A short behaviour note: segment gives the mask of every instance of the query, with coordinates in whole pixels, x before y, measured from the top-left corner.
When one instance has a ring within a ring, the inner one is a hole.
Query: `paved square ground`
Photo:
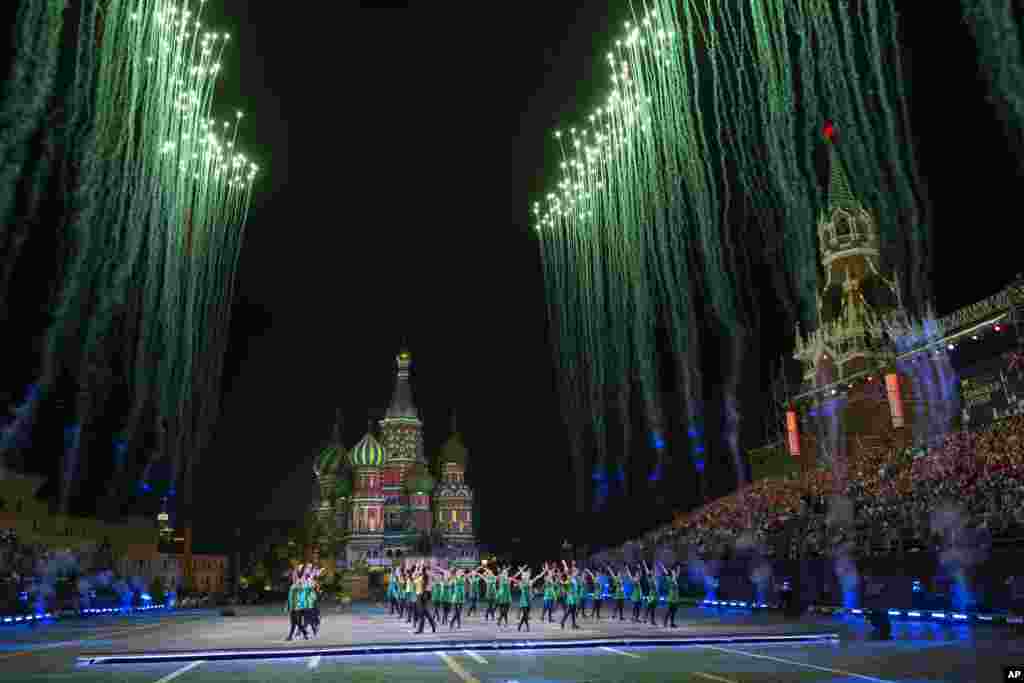
[[[284,660],[80,666],[75,660],[81,653],[190,649],[201,643],[210,648],[282,646],[288,619],[280,610],[243,610],[238,617],[222,617],[212,611],[46,624],[33,629],[23,626],[0,630],[0,681],[98,683],[197,683],[201,681],[354,681],[453,681],[457,683],[578,683],[690,681],[726,683],[810,683],[868,681],[900,683],[927,681],[998,681],[1003,665],[1024,663],[1024,644],[1008,630],[989,627],[907,623],[895,623],[893,641],[872,641],[863,623],[809,618],[795,625],[768,614],[716,613],[691,609],[680,615],[685,627],[671,632],[695,634],[758,632],[831,631],[842,634],[837,644],[637,648],[617,647],[501,652],[467,648],[443,653],[372,657],[300,657]],[[407,626],[380,609],[365,608],[346,615],[325,614],[323,638],[308,646],[365,642],[407,642],[416,638],[442,639],[442,633],[413,636]],[[616,623],[594,624],[583,620],[584,630],[572,632],[545,623],[532,631],[532,638],[650,636],[661,629]],[[458,638],[488,643],[498,639],[519,637],[514,627],[499,630],[490,622],[470,617]]]

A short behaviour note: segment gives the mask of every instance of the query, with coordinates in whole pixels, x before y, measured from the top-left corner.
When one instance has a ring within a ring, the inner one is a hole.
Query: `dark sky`
[[[383,9],[329,10],[316,16],[286,12],[258,3],[234,3],[246,13],[225,17],[236,37],[222,96],[244,107],[249,148],[264,168],[247,233],[240,276],[241,297],[220,438],[208,464],[211,493],[226,472],[244,473],[246,485],[231,497],[241,516],[292,516],[308,501],[308,475],[315,446],[329,435],[335,409],[340,405],[346,418],[345,440],[350,447],[389,403],[394,381],[394,356],[404,341],[414,356],[414,398],[424,420],[428,455],[447,438],[453,409],[471,452],[473,475],[491,541],[514,535],[513,527],[556,517],[571,504],[565,440],[556,397],[538,247],[527,222],[529,201],[545,184],[549,130],[576,113],[578,83],[605,81],[603,63],[589,61],[603,53],[594,36],[613,35],[603,11],[509,9],[485,12]],[[224,509],[210,496],[211,509]]]
[[[351,446],[388,405],[394,382],[394,356],[404,342],[414,354],[414,397],[423,418],[429,456],[447,438],[453,409],[470,451],[472,481],[479,495],[483,541],[499,547],[518,535],[545,545],[558,537],[573,501],[565,432],[558,404],[537,243],[530,229],[528,208],[558,163],[549,140],[554,127],[579,121],[608,90],[604,53],[628,14],[626,2],[589,2],[577,10],[565,3],[490,4],[447,10],[449,3],[412,3],[418,9],[381,9],[377,3],[316,3],[316,11],[282,11],[281,3],[228,1],[208,4],[207,23],[233,34],[217,101],[227,115],[236,107],[246,111],[243,146],[261,167],[242,257],[221,426],[198,475],[199,538],[214,539],[237,523],[296,516],[309,501],[311,465],[316,446],[328,438],[336,408],[344,411],[346,445]],[[1006,236],[1016,230],[1017,196],[1007,191],[1017,166],[978,75],[977,55],[954,2],[905,2],[906,48],[912,59],[914,125],[934,207],[936,301],[942,313],[1000,290],[1016,272]],[[792,333],[768,318],[761,364],[775,359]],[[670,504],[684,505],[693,485],[679,480]],[[638,512],[637,532],[647,523]]]
[[[308,500],[309,468],[316,445],[327,438],[336,407],[346,414],[346,444],[351,445],[386,407],[393,387],[393,357],[404,340],[414,353],[414,397],[424,419],[429,454],[446,438],[453,409],[471,452],[485,540],[499,546],[513,536],[541,533],[547,543],[572,503],[565,435],[556,398],[537,245],[528,228],[528,204],[551,175],[550,131],[587,113],[608,82],[601,56],[626,15],[621,3],[593,2],[578,11],[556,2],[483,12],[410,9],[323,9],[315,13],[283,12],[273,3],[230,2],[221,23],[237,36],[227,63],[220,101],[247,110],[245,142],[265,171],[258,185],[243,254],[225,405],[217,443],[200,472],[199,505],[220,525],[247,518],[281,518],[296,514]],[[906,45],[912,68],[914,125],[935,211],[936,295],[940,313],[970,303],[1003,287],[1016,271],[1000,241],[1005,239],[1015,200],[1004,191],[1016,167],[980,78],[973,44],[953,3],[928,3],[927,12],[905,3]],[[790,330],[779,330],[779,347],[764,344],[765,362],[780,352]]]

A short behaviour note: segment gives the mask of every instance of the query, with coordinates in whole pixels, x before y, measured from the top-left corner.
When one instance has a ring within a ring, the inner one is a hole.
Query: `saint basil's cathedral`
[[[473,524],[473,490],[464,482],[468,452],[453,422],[451,435],[440,450],[435,469],[427,460],[424,447],[423,424],[413,403],[410,382],[411,354],[404,350],[396,357],[397,373],[392,402],[374,431],[372,422],[365,436],[349,450],[342,443],[340,424],[336,424],[331,443],[318,454],[314,467],[317,484],[312,510],[320,523],[319,556],[321,563],[333,554],[335,567],[351,567],[365,561],[370,569],[388,567],[405,557],[421,556],[428,538],[432,541],[433,553],[440,553],[454,565],[474,566],[478,564]]]

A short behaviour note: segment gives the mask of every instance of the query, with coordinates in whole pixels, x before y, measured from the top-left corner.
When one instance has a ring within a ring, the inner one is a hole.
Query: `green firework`
[[[842,157],[854,181],[854,191],[875,209],[891,267],[904,274],[909,300],[920,306],[927,298],[928,239],[926,203],[915,160],[897,38],[898,18],[891,0],[752,0],[743,4],[718,0],[652,0],[641,5],[607,59],[613,76],[608,99],[577,128],[555,132],[563,151],[560,179],[533,211],[544,257],[553,328],[556,332],[568,415],[587,424],[600,443],[605,442],[604,391],[617,386],[621,397],[636,379],[648,424],[659,430],[667,407],[660,405],[655,329],[666,328],[685,406],[671,406],[695,425],[701,421],[701,345],[711,343],[731,350],[725,390],[731,438],[739,428],[735,391],[746,341],[762,325],[751,282],[751,265],[763,262],[786,277],[778,297],[791,322],[816,320],[817,258],[814,227],[827,199],[814,162],[821,126],[827,118],[839,122],[843,131]],[[707,322],[731,340],[701,338]],[[595,465],[604,467],[606,454],[598,449]]]
[[[84,0],[80,4],[73,40],[58,49],[72,53],[73,71],[56,96],[64,121],[61,143],[70,180],[64,193],[70,261],[62,266],[63,282],[47,339],[40,382],[44,395],[65,386],[75,387],[75,423],[86,432],[114,414],[123,423],[123,439],[129,443],[157,419],[165,426],[163,455],[172,460],[174,477],[204,449],[216,417],[233,285],[256,169],[235,147],[241,113],[229,122],[213,120],[213,93],[227,36],[205,30],[198,16],[204,4],[164,0]],[[91,440],[66,451],[61,499],[65,506]],[[110,483],[115,489],[130,463],[120,460]],[[24,62],[21,70],[43,69],[32,62]]]

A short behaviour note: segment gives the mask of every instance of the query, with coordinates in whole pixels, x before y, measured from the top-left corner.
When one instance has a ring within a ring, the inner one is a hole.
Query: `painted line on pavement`
[[[464,669],[461,665],[448,655],[439,651],[438,655],[455,674],[465,683],[480,683],[480,681]]]
[[[869,681],[873,683],[896,683],[887,679],[882,679],[839,669],[810,664],[787,659],[752,653],[726,648],[715,646],[697,646],[705,649],[709,649],[726,653],[771,661],[797,666],[829,673],[838,674],[849,677]]]
[[[713,681],[717,683],[736,683],[735,681],[710,674],[704,672],[694,671],[693,674],[700,677]]]
[[[483,664],[489,664],[487,660],[478,654],[472,651],[468,650],[462,651],[468,656],[478,663]]]
[[[601,647],[600,649],[616,654],[638,659],[645,659],[644,657],[636,654],[610,647]]]
[[[179,669],[157,680],[155,683],[168,683],[178,677],[204,663],[203,659],[186,665]]]
[[[315,669],[319,666],[321,659],[321,655],[313,656],[307,666],[307,668],[311,670]]]

